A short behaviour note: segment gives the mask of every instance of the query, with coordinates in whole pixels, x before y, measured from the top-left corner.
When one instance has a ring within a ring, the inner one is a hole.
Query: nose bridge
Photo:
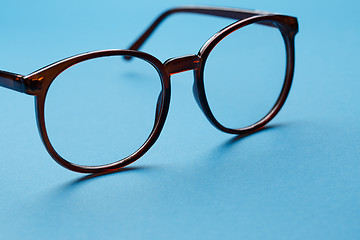
[[[200,63],[200,59],[198,55],[185,55],[187,56],[183,56],[169,59],[164,63],[165,67],[169,73],[171,75],[182,72],[190,70],[193,70],[198,68]]]

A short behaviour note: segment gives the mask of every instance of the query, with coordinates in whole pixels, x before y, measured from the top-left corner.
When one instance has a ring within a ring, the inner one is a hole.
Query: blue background
[[[5,89],[0,89],[0,154],[1,158],[0,181],[0,239],[97,239],[101,238],[154,239],[360,239],[360,171],[359,148],[360,86],[358,66],[360,32],[358,22],[359,4],[355,1],[252,1],[248,0],[200,1],[102,1],[2,1],[0,19],[0,69],[25,74],[58,60],[84,51],[127,47],[159,13],[168,8],[180,5],[213,5],[257,9],[282,13],[298,17],[301,28],[296,40],[296,71],[290,96],[283,109],[267,129],[241,139],[217,131],[205,119],[192,97],[192,73],[186,72],[172,78],[172,100],[168,118],[160,138],[147,154],[124,171],[93,178],[63,169],[50,158],[42,144],[37,132],[32,97]],[[196,53],[202,44],[219,27],[206,24],[206,18],[193,15],[186,19],[179,15],[168,19],[146,44],[143,49],[163,60],[175,56]],[[193,33],[198,33],[197,37],[188,37]]]

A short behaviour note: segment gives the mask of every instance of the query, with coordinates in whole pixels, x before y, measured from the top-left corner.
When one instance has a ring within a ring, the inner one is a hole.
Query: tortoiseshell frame
[[[170,100],[170,75],[189,70],[193,70],[195,79],[193,88],[195,98],[201,109],[209,121],[218,129],[225,132],[235,134],[248,134],[258,130],[267,124],[279,111],[283,105],[288,95],[292,82],[294,70],[294,39],[298,29],[297,19],[293,17],[283,15],[254,11],[227,8],[207,7],[179,7],[167,11],[158,17],[154,22],[134,44],[127,50],[107,50],[90,52],[70,57],[52,64],[26,76],[2,71],[0,71],[0,86],[35,96],[35,104],[38,127],[42,140],[47,150],[54,160],[64,167],[70,170],[83,173],[92,173],[116,170],[125,166],[135,161],[148,151],[158,138],[163,127],[168,111]],[[48,137],[45,125],[44,108],[46,95],[49,87],[53,81],[61,72],[78,63],[91,59],[106,56],[124,56],[126,60],[136,57],[145,60],[155,68],[159,74],[162,86],[161,96],[158,101],[155,123],[152,132],[146,141],[136,152],[125,158],[111,164],[99,166],[84,166],[71,163],[61,157],[54,149]],[[240,129],[233,129],[227,128],[217,121],[212,113],[206,98],[203,79],[204,68],[207,58],[214,47],[224,38],[231,33],[245,26],[256,23],[279,29],[285,41],[287,62],[285,79],[282,90],[272,110],[261,120],[248,127]],[[201,48],[197,54],[190,55],[169,59],[163,63],[156,58],[144,52],[137,51],[158,25],[169,15],[181,12],[204,14],[236,19],[236,22],[226,27],[211,37]]]

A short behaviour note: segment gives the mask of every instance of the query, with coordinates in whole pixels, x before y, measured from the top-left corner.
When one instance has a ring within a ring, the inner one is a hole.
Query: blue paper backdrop
[[[192,73],[182,73],[172,78],[172,100],[168,118],[160,138],[147,154],[125,171],[94,178],[71,172],[57,165],[46,152],[37,133],[32,97],[5,89],[0,89],[0,190],[0,239],[247,239],[360,239],[360,162],[359,155],[360,131],[358,122],[360,115],[359,47],[360,35],[358,16],[358,1],[265,1],[235,0],[213,1],[185,0],[165,1],[6,1],[1,3],[0,26],[0,69],[25,74],[58,60],[85,51],[127,47],[159,13],[168,8],[180,5],[210,5],[257,9],[282,13],[298,17],[301,28],[296,40],[296,70],[293,87],[284,108],[267,129],[241,139],[217,131],[205,119],[192,97]],[[225,22],[219,18],[219,25],[206,23],[208,18],[196,16],[183,17],[179,15],[168,19],[146,44],[143,49],[164,60],[170,57],[196,53],[204,41]],[[198,37],[188,37],[195,32]]]

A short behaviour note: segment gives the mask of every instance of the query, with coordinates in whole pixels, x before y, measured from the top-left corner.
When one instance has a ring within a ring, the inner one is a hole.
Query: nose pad
[[[193,95],[195,100],[197,104],[200,108],[201,110],[202,108],[199,98],[198,92],[198,88],[196,82],[194,82],[193,87]]]
[[[157,122],[159,117],[160,117],[161,104],[161,100],[163,91],[161,89],[161,91],[158,97],[156,109],[155,122],[155,123]]]

